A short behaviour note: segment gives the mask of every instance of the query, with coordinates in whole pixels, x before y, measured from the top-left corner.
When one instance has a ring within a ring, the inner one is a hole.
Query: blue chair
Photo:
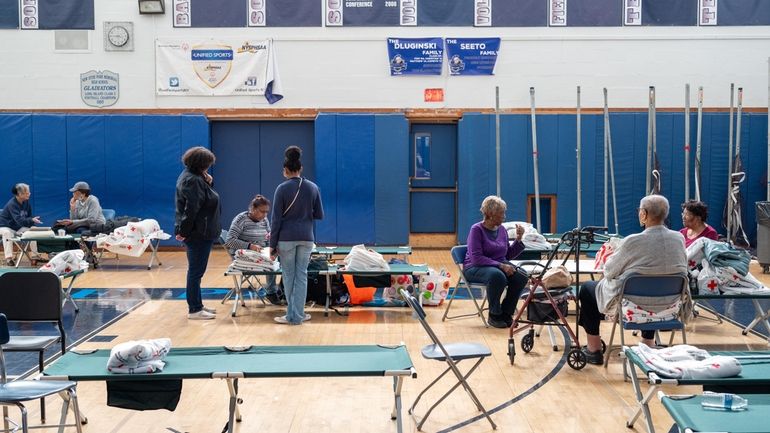
[[[628,298],[642,308],[649,308],[656,305],[655,300],[664,297],[682,296],[683,291],[688,290],[688,281],[685,275],[653,275],[631,274],[623,282],[619,296],[621,300]],[[664,330],[671,330],[669,345],[673,342],[675,330],[681,330],[683,343],[686,344],[686,336],[681,307],[676,319],[666,321],[646,323],[625,322],[619,306],[619,313],[613,324],[610,340],[605,355],[604,366],[607,368],[611,352],[625,346],[624,335],[624,330],[641,331],[656,331],[656,342],[658,332]],[[612,347],[615,330],[620,325],[620,346]],[[626,372],[624,362],[624,378]]]
[[[104,209],[103,207],[102,212],[105,219],[105,220],[109,220],[114,219],[116,215],[116,211],[113,209]]]
[[[485,327],[489,327],[483,311],[487,310],[486,304],[487,300],[487,285],[479,283],[469,283],[463,272],[463,264],[467,251],[467,245],[462,245],[451,248],[451,254],[452,258],[457,267],[459,274],[458,282],[456,286],[449,297],[448,303],[441,321],[479,316]],[[450,309],[456,294],[462,288],[466,290],[476,309],[476,313],[470,313],[451,316],[449,314]],[[479,304],[472,291],[473,288],[481,290],[483,302]]]
[[[22,432],[29,433],[29,427],[27,417],[27,411],[23,403],[29,401],[41,399],[51,395],[61,393],[64,400],[62,408],[61,422],[63,427],[71,403],[75,418],[75,426],[78,433],[81,433],[81,419],[75,390],[77,382],[65,381],[53,381],[19,380],[8,382],[3,348],[11,339],[9,333],[8,320],[5,314],[0,314],[0,405],[17,407],[20,411]],[[10,422],[17,428],[18,424],[14,423],[7,418],[7,409],[3,409],[4,427],[8,429]],[[47,427],[55,427],[55,425],[48,425]]]
[[[496,425],[470,386],[467,381],[470,376],[487,357],[491,356],[491,350],[483,344],[463,342],[442,344],[435,333],[427,322],[425,311],[416,298],[406,290],[401,289],[400,293],[407,302],[414,312],[416,317],[433,343],[422,347],[421,354],[426,359],[446,363],[447,367],[441,374],[420,392],[408,411],[410,415],[414,415],[414,409],[424,394],[450,371],[455,375],[457,382],[430,407],[416,426],[419,432],[433,410],[455,390],[460,386],[464,388],[476,407],[490,423],[493,429],[496,429]],[[464,374],[459,370],[458,365],[465,360],[476,360],[475,364]]]

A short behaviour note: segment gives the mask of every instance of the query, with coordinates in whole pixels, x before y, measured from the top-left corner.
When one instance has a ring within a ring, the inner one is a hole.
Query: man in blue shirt
[[[9,200],[0,213],[0,232],[2,239],[5,261],[6,266],[14,266],[13,253],[13,243],[10,238],[18,236],[31,226],[42,223],[38,216],[33,216],[29,199],[31,195],[29,185],[22,183],[17,183],[11,190],[14,196]],[[35,242],[31,242],[30,249],[33,253],[33,257],[37,257],[37,246]]]

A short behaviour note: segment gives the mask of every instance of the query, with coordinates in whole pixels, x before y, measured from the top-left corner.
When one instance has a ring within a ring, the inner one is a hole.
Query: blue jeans
[[[501,315],[512,316],[515,311],[518,299],[523,289],[526,285],[528,281],[527,277],[515,271],[512,276],[507,276],[500,268],[489,266],[479,266],[475,267],[466,268],[463,273],[469,282],[486,284],[488,288],[487,293],[490,315],[500,316]],[[504,291],[506,291],[505,298],[501,300]]]
[[[312,241],[278,241],[278,249],[282,270],[282,279],[287,302],[287,309],[286,320],[292,324],[300,324],[304,318],[304,307],[307,295],[307,270],[311,254],[314,244]]]
[[[185,240],[188,268],[186,284],[186,298],[188,305],[188,313],[194,313],[201,311],[203,308],[200,283],[203,276],[206,270],[213,243],[213,240]]]

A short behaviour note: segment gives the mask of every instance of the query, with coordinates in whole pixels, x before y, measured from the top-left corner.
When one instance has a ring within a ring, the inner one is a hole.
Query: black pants
[[[593,281],[588,281],[582,285],[579,296],[580,306],[580,315],[578,324],[583,327],[587,334],[595,336],[599,336],[600,323],[606,317],[599,311],[596,299],[596,287],[599,282]],[[642,339],[653,339],[656,331],[642,331]]]
[[[488,288],[487,296],[489,303],[489,309],[490,315],[498,316],[502,315],[507,316],[511,316],[514,314],[519,297],[528,280],[527,276],[519,272],[515,272],[510,276],[506,275],[502,270],[496,267],[488,266],[469,267],[463,272],[468,282],[486,284]],[[501,299],[504,293],[505,291],[505,298]]]

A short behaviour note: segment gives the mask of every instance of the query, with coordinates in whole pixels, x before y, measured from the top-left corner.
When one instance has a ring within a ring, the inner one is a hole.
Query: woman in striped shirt
[[[252,200],[247,211],[238,214],[233,220],[229,229],[225,245],[232,257],[237,249],[246,249],[258,251],[269,246],[270,228],[270,224],[267,216],[270,210],[270,201],[264,196],[257,194]],[[267,298],[271,303],[278,305],[281,303],[276,284],[276,279],[274,275],[268,275],[266,287]]]

